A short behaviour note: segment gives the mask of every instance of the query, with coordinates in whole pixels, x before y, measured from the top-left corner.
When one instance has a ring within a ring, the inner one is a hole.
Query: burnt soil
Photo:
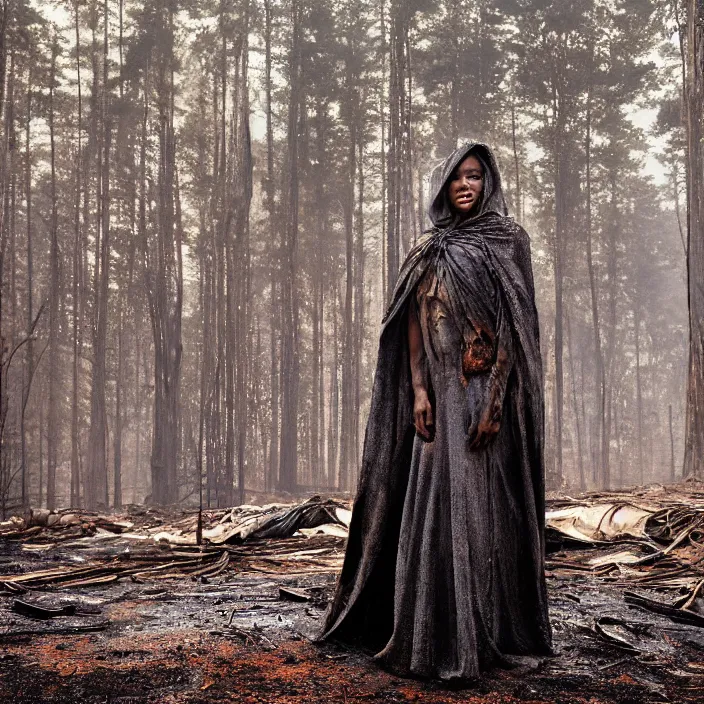
[[[140,584],[127,581],[106,586],[22,595],[24,599],[50,606],[75,605],[78,614],[44,620],[19,615],[12,610],[13,596],[0,596],[0,701],[19,704],[104,703],[306,702],[614,702],[704,702],[704,628],[681,624],[625,604],[620,589],[596,581],[590,576],[548,576],[557,657],[546,659],[525,659],[514,669],[489,671],[476,682],[450,686],[435,682],[401,679],[379,669],[366,654],[334,644],[315,645],[308,640],[318,626],[334,582],[334,573],[288,576],[273,574],[224,575],[211,581],[189,579]],[[305,591],[311,600],[297,603],[281,597],[281,586]],[[594,626],[594,615],[613,617],[606,639]],[[8,568],[14,557],[5,555],[2,560]]]
[[[644,704],[651,702],[704,703],[704,612],[688,616],[688,624],[625,602],[627,590],[661,603],[674,603],[678,594],[704,594],[704,545],[699,527],[696,538],[661,560],[607,571],[587,567],[592,557],[615,549],[610,546],[552,545],[547,574],[555,652],[552,658],[524,658],[512,669],[493,669],[476,681],[454,684],[399,678],[378,668],[368,654],[336,643],[312,644],[311,639],[318,630],[344,554],[345,539],[335,535],[295,536],[281,540],[251,540],[229,549],[230,562],[214,576],[119,576],[112,583],[68,586],[46,585],[20,594],[12,584],[0,580],[0,701],[16,704],[112,704],[238,702],[273,702],[311,704],[318,702],[429,702]],[[89,564],[124,565],[141,553],[172,555],[171,548],[99,533],[74,540],[59,539],[57,531],[48,530],[19,539],[0,539],[0,572],[5,578],[58,568],[75,570]],[[67,607],[75,614],[37,619],[16,611],[16,599],[49,608]],[[703,505],[704,490],[678,498],[681,506]],[[662,493],[671,502],[672,489]]]

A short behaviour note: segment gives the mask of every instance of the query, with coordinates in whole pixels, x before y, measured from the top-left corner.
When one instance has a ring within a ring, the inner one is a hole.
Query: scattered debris
[[[291,601],[300,602],[308,602],[312,599],[311,595],[302,590],[279,587],[279,598]]]
[[[130,577],[133,581],[138,582],[148,579],[161,579],[206,576],[214,576],[225,570],[229,562],[229,555],[227,551],[219,550],[209,550],[194,552],[168,549],[155,552],[147,550],[127,553],[119,557],[108,556],[101,560],[97,557],[91,565],[75,567],[58,567],[51,569],[14,575],[1,576],[0,581],[7,585],[18,585],[26,589],[81,587],[114,582],[123,577]]]
[[[78,512],[74,509],[52,512],[47,509],[30,510],[24,518],[15,517],[0,523],[0,538],[36,542],[41,538],[54,542],[76,540],[86,537],[109,541],[121,538],[132,540],[186,546],[198,545],[199,510],[187,511],[177,517],[154,508],[147,510],[140,507],[124,516],[105,516],[90,512]],[[290,538],[300,531],[332,529],[332,534],[345,537],[351,514],[347,504],[331,499],[325,499],[315,496],[302,503],[294,504],[271,503],[263,506],[243,505],[228,509],[203,509],[202,514],[202,542],[212,545],[235,544],[254,539]]]
[[[555,576],[588,572],[605,581],[613,582],[620,586],[683,591],[688,594],[699,593],[704,573],[704,493],[694,490],[688,495],[677,496],[663,490],[644,496],[642,503],[622,500],[605,502],[604,498],[616,498],[603,494],[580,501],[555,500],[546,514],[546,540],[548,547],[547,569]],[[692,604],[698,598],[692,595]]]
[[[0,523],[0,698],[11,685],[25,693],[17,702],[29,702],[41,688],[59,691],[65,701],[81,700],[84,691],[96,692],[96,702],[130,682],[126,696],[145,703],[150,697],[191,703],[231,698],[231,691],[245,692],[254,701],[302,700],[332,701],[344,691],[348,700],[401,701],[420,697],[429,702],[467,701],[461,693],[449,693],[430,683],[400,681],[378,671],[363,653],[334,644],[314,648],[305,640],[316,632],[343,560],[350,502],[315,497],[300,503],[202,510],[202,544],[197,546],[198,512],[177,512],[147,507],[129,507],[119,516],[78,511],[36,512]],[[704,680],[704,487],[690,483],[676,487],[650,487],[639,491],[550,498],[546,518],[548,584],[556,657],[514,670],[488,672],[475,701],[495,692],[493,701],[697,702]],[[365,689],[361,681],[376,683]]]
[[[624,600],[628,603],[642,608],[651,612],[665,615],[675,621],[701,627],[704,627],[704,616],[697,613],[681,607],[679,608],[626,590],[624,593]]]
[[[74,604],[70,604],[57,608],[49,608],[17,599],[15,599],[12,606],[13,610],[17,613],[34,618],[45,619],[63,616],[72,616],[76,614],[76,608]]]

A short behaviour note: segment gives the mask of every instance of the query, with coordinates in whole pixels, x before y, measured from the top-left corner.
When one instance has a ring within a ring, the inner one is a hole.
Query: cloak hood
[[[508,212],[502,188],[500,173],[493,153],[488,145],[478,142],[467,142],[458,148],[431,171],[428,215],[433,225],[439,228],[455,227],[462,221],[469,221],[489,211],[505,216]],[[477,157],[482,166],[484,182],[482,196],[477,208],[467,217],[454,211],[450,204],[448,196],[448,183],[458,165],[470,154]]]

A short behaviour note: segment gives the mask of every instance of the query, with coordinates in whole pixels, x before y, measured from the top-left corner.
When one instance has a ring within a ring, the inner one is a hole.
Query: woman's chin
[[[473,200],[471,203],[465,204],[460,204],[454,207],[455,211],[460,215],[465,216],[471,215],[476,210],[475,206],[476,204]]]

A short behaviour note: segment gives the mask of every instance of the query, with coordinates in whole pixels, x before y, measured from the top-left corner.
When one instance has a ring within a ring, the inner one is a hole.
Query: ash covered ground
[[[630,702],[704,702],[704,485],[688,483],[674,487],[655,486],[628,492],[550,498],[547,517],[548,581],[556,657],[524,660],[514,669],[489,671],[469,687],[451,689],[441,683],[397,678],[377,668],[365,653],[334,644],[315,645],[309,641],[318,628],[342,561],[350,505],[341,500],[313,498],[298,503],[240,507],[204,512],[201,545],[196,545],[197,514],[134,507],[119,515],[40,511],[0,523],[0,701],[17,703],[256,702]]]

